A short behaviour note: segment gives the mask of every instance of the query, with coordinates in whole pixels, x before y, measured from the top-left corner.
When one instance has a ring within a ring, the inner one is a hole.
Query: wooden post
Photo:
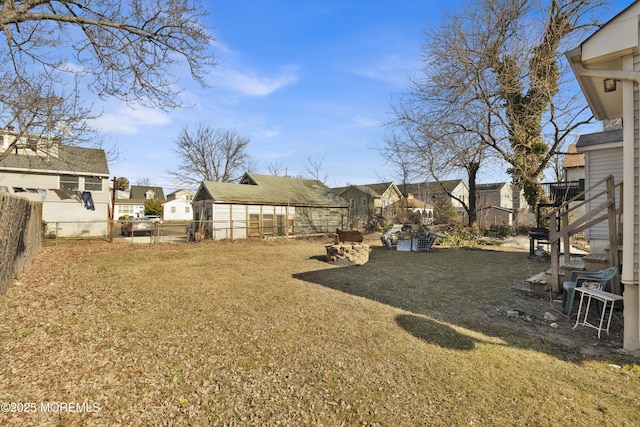
[[[612,175],[607,180],[606,184],[607,190],[607,197],[610,201],[608,209],[608,219],[609,241],[609,258],[610,266],[619,268],[618,244],[615,199],[615,185]],[[611,291],[619,296],[621,292],[619,275],[616,275],[611,281]]]
[[[550,285],[552,291],[557,293],[559,290],[559,280],[558,276],[559,266],[559,250],[558,245],[559,241],[557,229],[557,211],[555,208],[550,216],[550,225],[549,229],[550,233],[550,244],[551,270]]]
[[[114,175],[113,182],[113,187],[111,205],[111,209],[108,209],[108,220],[109,242],[112,243],[113,241],[114,222],[115,216],[115,201],[116,197],[115,197],[117,189],[116,188],[117,183],[117,179]]]
[[[561,228],[560,231],[568,229],[569,223],[569,207],[568,202],[564,208],[560,207],[558,211],[559,211],[560,215],[560,224]],[[565,266],[570,260],[570,233],[567,232],[563,233],[564,256],[564,260]],[[560,244],[560,242],[557,243]]]

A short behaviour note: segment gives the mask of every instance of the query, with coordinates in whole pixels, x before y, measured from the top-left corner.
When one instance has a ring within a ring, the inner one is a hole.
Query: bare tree
[[[567,67],[561,68],[562,45],[577,31],[592,26],[594,8],[602,4],[602,0],[547,0],[540,10],[534,8],[535,3],[524,0],[482,0],[464,5],[460,12],[447,14],[440,27],[429,30],[423,52],[424,66],[421,76],[411,81],[409,93],[400,103],[398,121],[415,120],[426,125],[434,123],[433,117],[437,117],[438,132],[429,131],[441,145],[463,142],[468,149],[476,147],[480,154],[486,147],[508,164],[513,183],[524,189],[528,204],[535,205],[544,195],[539,180],[553,155],[575,129],[593,120],[584,103],[576,103],[576,96],[567,96],[559,89]],[[421,133],[426,126],[417,126]],[[412,112],[407,119],[406,111]]]
[[[235,131],[223,131],[199,124],[193,133],[188,128],[184,126],[175,142],[177,147],[173,150],[178,156],[180,163],[176,170],[167,173],[181,183],[189,185],[198,184],[202,181],[228,182],[238,180],[244,171],[250,170],[253,163],[250,156],[246,150],[250,142],[249,138],[239,136]]]
[[[311,157],[307,157],[306,162],[304,165],[304,177],[308,179],[318,180],[324,183],[327,181],[327,175],[322,172],[323,166],[324,158],[316,159],[312,159]]]
[[[88,135],[87,121],[98,114],[80,105],[77,82],[102,98],[113,97],[131,103],[167,109],[180,107],[178,80],[181,65],[186,65],[193,79],[205,86],[204,76],[209,68],[215,64],[210,49],[212,37],[199,21],[205,14],[198,0],[180,0],[172,1],[152,0],[141,2],[134,0],[87,0],[82,2],[63,0],[16,0],[0,2],[0,25],[6,41],[0,49],[0,59],[4,65],[0,78],[0,122],[18,133],[12,145],[0,154],[0,160],[28,135],[55,136],[59,123],[63,122],[69,131],[65,138],[71,141],[82,141],[83,135]]]
[[[270,175],[276,176],[280,176],[284,171],[286,174],[286,167],[277,161],[274,161],[267,164],[266,168]]]
[[[383,156],[401,172],[403,181],[410,176],[416,179],[435,181],[450,198],[457,200],[466,211],[469,224],[473,225],[476,221],[476,185],[478,172],[488,157],[487,153],[488,149],[477,141],[472,134],[462,135],[448,133],[436,122],[425,121],[425,116],[419,116],[419,120],[414,119],[410,110],[401,114],[397,111],[401,120],[394,122],[397,126],[392,138],[387,140],[382,150]],[[463,199],[450,191],[443,181],[463,172],[469,184],[469,199]],[[396,133],[402,132],[401,137]]]

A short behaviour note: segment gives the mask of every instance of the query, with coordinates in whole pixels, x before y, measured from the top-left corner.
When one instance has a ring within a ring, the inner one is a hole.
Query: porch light
[[[604,79],[604,92],[611,92],[616,91],[616,85],[617,81],[614,79]]]

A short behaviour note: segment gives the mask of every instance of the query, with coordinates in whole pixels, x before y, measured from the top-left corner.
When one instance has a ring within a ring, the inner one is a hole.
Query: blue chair
[[[576,287],[582,286],[583,282],[597,283],[596,288],[602,290],[604,290],[607,284],[618,272],[618,267],[611,267],[595,272],[572,271],[570,281],[565,281],[563,284],[563,307],[566,307],[565,315],[569,316],[571,315],[572,308]]]

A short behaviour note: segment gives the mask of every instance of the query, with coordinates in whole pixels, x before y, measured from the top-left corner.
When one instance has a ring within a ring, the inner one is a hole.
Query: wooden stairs
[[[596,271],[613,266],[619,266],[622,258],[622,236],[618,234],[620,218],[622,209],[616,211],[615,200],[615,189],[623,184],[614,185],[613,176],[608,176],[574,198],[553,209],[551,213],[544,218],[549,220],[550,228],[549,239],[551,265],[549,269],[533,276],[520,285],[516,287],[517,290],[530,293],[560,294],[563,282],[569,279],[572,271]],[[605,220],[608,221],[609,237],[609,244],[605,252],[576,256],[566,249],[561,255],[560,250],[561,242],[565,248],[570,248],[569,240],[571,236]],[[595,199],[599,203],[595,208],[570,223],[569,219],[573,209]],[[613,293],[620,294],[620,288],[619,275],[611,283]],[[584,201],[570,208],[569,203],[575,200],[584,195]],[[604,190],[598,191],[598,187],[606,186]],[[611,251],[612,246],[618,250]]]

